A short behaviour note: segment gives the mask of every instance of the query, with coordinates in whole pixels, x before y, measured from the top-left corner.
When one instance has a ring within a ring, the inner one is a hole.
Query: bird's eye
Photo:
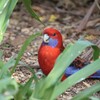
[[[53,36],[56,36],[56,33],[54,33]]]

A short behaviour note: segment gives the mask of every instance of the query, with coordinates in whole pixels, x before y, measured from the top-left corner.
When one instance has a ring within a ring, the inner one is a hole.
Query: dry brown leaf
[[[92,27],[96,25],[98,23],[100,23],[100,18],[96,18],[98,19],[95,19],[91,21],[88,22],[86,26],[87,27]]]
[[[46,11],[42,8],[38,6],[33,6],[33,10],[34,10],[42,14],[46,13],[44,12]]]

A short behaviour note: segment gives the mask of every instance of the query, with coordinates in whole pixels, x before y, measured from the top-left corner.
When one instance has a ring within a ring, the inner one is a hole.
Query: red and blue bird
[[[48,75],[53,68],[56,60],[58,56],[62,53],[64,49],[62,36],[60,32],[57,30],[53,28],[46,28],[43,32],[43,41],[39,49],[38,54],[38,60],[40,67],[42,71],[45,75]],[[67,68],[66,69],[65,73],[62,80],[63,80],[69,76],[75,73],[80,70],[80,69],[86,65],[85,61],[78,57],[78,58],[75,59],[71,65]],[[89,77],[90,78],[100,78],[100,70],[98,71],[94,74]]]

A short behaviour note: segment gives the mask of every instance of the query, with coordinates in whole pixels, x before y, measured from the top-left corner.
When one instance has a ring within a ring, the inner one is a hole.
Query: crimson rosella
[[[61,33],[57,30],[53,28],[46,28],[43,32],[43,41],[39,49],[38,54],[38,60],[40,67],[45,75],[48,75],[50,71],[51,71],[54,66],[55,62],[57,58],[62,52],[64,49],[62,37]],[[63,80],[67,77],[73,74],[78,71],[83,67],[85,66],[85,62],[83,61],[82,60],[82,59],[78,57],[78,58],[75,59],[71,65],[67,68],[66,69],[65,74],[62,79]],[[90,78],[100,78],[100,70],[96,72],[96,73],[89,77]]]

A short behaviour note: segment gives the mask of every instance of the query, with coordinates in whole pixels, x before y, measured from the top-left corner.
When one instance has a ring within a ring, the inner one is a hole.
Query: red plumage
[[[55,63],[55,61],[61,52],[59,48],[53,48],[49,46],[41,46],[40,50],[39,51],[38,59],[40,66],[40,67],[45,75],[48,75],[49,73],[52,69]]]
[[[62,37],[61,33],[57,30],[53,28],[47,28],[43,31],[43,35],[44,35],[43,41],[39,49],[38,56],[38,61],[40,65],[40,67],[45,75],[48,75],[53,68],[56,60],[57,58],[61,53],[64,49],[62,38]],[[77,57],[72,63],[71,66],[67,67],[70,68],[66,70],[64,76],[63,74],[62,80],[66,79],[66,76],[71,75],[79,70],[86,65],[85,62],[85,60],[80,58],[81,57]],[[100,78],[100,70],[98,71],[91,76],[89,77],[92,78]]]
[[[52,47],[48,45],[43,45],[43,43],[40,47],[38,54],[38,59],[40,66],[40,67],[45,75],[48,75],[50,71],[51,71],[54,66],[55,62],[57,58],[63,50],[64,48],[62,40],[62,37],[59,31],[55,29],[51,28],[48,28],[44,30],[43,35],[46,34],[51,38],[57,40],[58,42],[58,44],[54,47]]]

